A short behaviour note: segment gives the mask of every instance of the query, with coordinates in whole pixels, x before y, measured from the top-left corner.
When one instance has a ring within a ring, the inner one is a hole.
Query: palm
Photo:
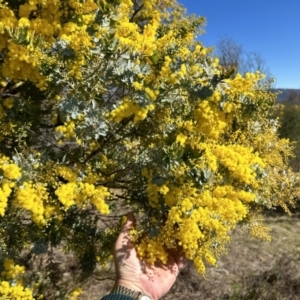
[[[139,259],[136,251],[130,240],[129,231],[135,222],[134,215],[128,215],[128,220],[124,226],[116,242],[114,250],[117,280],[117,284],[136,290],[143,292],[144,294],[151,295],[153,299],[158,299],[166,294],[175,281],[180,269],[184,266],[182,255],[170,256],[167,264],[157,263],[152,266]]]

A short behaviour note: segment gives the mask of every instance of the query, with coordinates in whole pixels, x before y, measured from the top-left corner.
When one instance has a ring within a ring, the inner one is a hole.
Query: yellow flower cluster
[[[21,285],[11,285],[9,282],[5,281],[1,281],[0,284],[0,293],[1,299],[29,300],[33,300],[35,299],[33,296],[32,290],[28,289],[30,288],[25,288]]]
[[[217,258],[224,249],[220,247],[214,250],[214,244],[225,245],[229,240],[228,232],[248,216],[250,204],[255,200],[256,196],[253,192],[247,191],[242,188],[233,187],[232,185],[218,185],[214,187],[207,185],[202,192],[191,185],[187,184],[187,180],[182,180],[180,187],[176,187],[168,182],[160,186],[155,184],[151,180],[151,170],[143,169],[143,176],[147,178],[148,182],[147,187],[147,195],[151,206],[155,208],[162,205],[161,199],[164,199],[166,204],[170,207],[167,220],[161,229],[159,235],[153,238],[147,237],[138,243],[138,253],[150,263],[155,262],[154,255],[162,261],[166,259],[162,244],[167,248],[173,248],[178,245],[182,247],[187,258],[193,260],[197,270],[202,274],[205,270],[204,260],[210,264],[215,265]],[[218,146],[214,145],[211,154],[215,161],[227,166],[235,179],[240,180],[244,183],[250,184],[248,177],[253,175],[252,184],[255,177],[253,173],[252,166],[254,164],[264,165],[260,159],[254,154],[251,148],[241,148],[238,146]],[[186,178],[186,172],[181,170],[179,178]],[[267,237],[259,229],[261,239]],[[224,160],[220,157],[223,150],[224,152]],[[156,222],[154,219],[152,227],[156,227]],[[231,156],[230,151],[237,151]],[[234,162],[238,167],[238,172],[235,168]],[[213,171],[217,171],[217,164]],[[218,180],[222,180],[220,176],[217,176]],[[243,162],[241,156],[245,159]],[[229,154],[225,158],[225,154]]]
[[[28,46],[20,45],[12,42],[11,41],[7,47],[7,51],[6,58],[3,63],[0,70],[0,74],[5,78],[15,79],[22,80],[28,79],[33,82],[39,87],[43,87],[44,78],[39,72],[39,67],[41,62],[44,58],[44,54],[37,48],[32,47],[31,45]]]
[[[160,238],[156,238],[156,237],[151,239],[147,238],[142,239],[137,248],[137,252],[139,256],[143,259],[145,259],[148,263],[153,264],[157,261],[158,257],[165,265],[167,263],[168,255],[163,245],[164,243],[162,239]]]
[[[3,34],[6,28],[13,27],[17,25],[17,20],[14,14],[4,3],[0,4],[0,21],[1,19],[0,26],[0,33]],[[0,44],[0,50],[1,50],[7,45],[4,39],[2,39],[2,44]]]
[[[227,124],[226,116],[224,112],[220,110],[216,103],[206,100],[202,100],[199,104],[194,114],[196,123],[195,130],[200,133],[204,134],[208,138],[217,139],[224,131],[228,123]]]
[[[256,73],[246,73],[244,78],[239,74],[236,75],[234,79],[226,80],[224,81],[229,84],[230,88],[228,91],[228,94],[235,95],[241,93],[245,96],[253,96],[254,89],[257,82],[265,77],[264,75],[257,71]]]
[[[169,184],[167,187],[168,191],[169,192],[165,193],[164,194],[165,203],[170,207],[171,207],[176,204],[176,203],[178,199],[178,195],[180,195],[181,189],[173,185]]]
[[[83,2],[76,0],[63,1],[59,0],[31,0],[19,6],[18,12],[9,8],[8,4],[1,4],[0,11],[0,49],[4,54],[4,61],[0,69],[0,76],[4,78],[8,78],[12,80],[29,80],[36,84],[38,88],[45,89],[47,78],[40,73],[41,64],[46,62],[48,59],[43,50],[49,49],[58,38],[67,42],[70,48],[74,50],[76,56],[72,63],[69,63],[70,75],[78,79],[81,79],[81,66],[85,64],[85,59],[92,45],[92,41],[90,36],[87,31],[87,27],[93,24],[95,13],[98,7],[94,0],[88,0]],[[19,35],[24,34],[25,29],[27,33],[19,43],[8,37],[12,34]],[[41,40],[43,44],[39,43],[36,47],[37,38]],[[65,21],[72,17],[72,21]],[[75,15],[79,16],[76,21]]]
[[[268,227],[264,226],[259,222],[255,222],[249,226],[249,230],[251,235],[256,238],[265,239],[263,240],[271,241],[271,238],[270,233],[271,229]]]
[[[169,56],[165,56],[164,58],[164,62],[161,68],[160,73],[161,78],[166,79],[164,78],[168,78],[172,73],[172,70],[170,69],[170,65],[172,61],[172,60]]]
[[[16,205],[27,210],[31,213],[32,220],[39,225],[45,225],[46,223],[44,216],[44,202],[47,202],[48,198],[48,194],[47,189],[43,184],[35,183],[30,181],[23,183],[22,187],[19,187],[16,193],[14,201]]]
[[[123,118],[129,117],[134,114],[134,118],[133,121],[136,122],[144,120],[147,116],[148,112],[154,109],[155,108],[154,104],[151,104],[145,107],[141,107],[139,104],[129,100],[128,98],[125,98],[123,102],[116,108],[110,112],[110,118],[114,121],[118,123],[122,121]]]
[[[3,104],[6,108],[11,109],[14,105],[14,99],[9,97],[10,98],[6,98],[3,102]],[[1,116],[0,118],[1,120]]]
[[[74,137],[75,135],[75,131],[74,133],[75,127],[75,122],[70,120],[71,121],[67,122],[63,125],[57,126],[55,130],[57,132],[62,134],[66,139],[70,139]]]
[[[19,167],[15,164],[11,163],[8,158],[0,154],[0,170],[2,170],[4,178],[2,180],[0,188],[0,216],[4,216],[5,210],[7,206],[8,197],[10,196],[12,192],[12,188],[16,187],[15,186],[15,182],[21,175],[21,171]]]
[[[17,265],[10,259],[4,259],[4,265],[3,263],[4,270],[1,274],[1,277],[6,280],[0,280],[0,293],[1,299],[10,299],[34,300],[33,294],[31,289],[23,287],[21,277],[25,273],[25,268],[21,266]],[[13,283],[10,283],[10,280],[17,280],[17,284]]]
[[[84,114],[81,114],[76,117],[76,119],[69,118],[65,121],[63,125],[57,126],[55,129],[56,132],[59,133],[58,138],[59,138],[58,143],[61,144],[63,143],[64,139],[67,140],[75,140],[79,145],[82,144],[82,140],[78,138],[77,134],[76,133],[76,126],[84,120]],[[56,124],[58,120],[57,118],[58,118],[57,114],[53,113],[51,117],[51,123]],[[73,69],[76,68],[76,63],[74,66],[73,64]]]
[[[74,172],[71,168],[66,166],[61,165],[56,167],[56,173],[61,176],[66,180],[70,182],[75,182],[77,180],[77,176],[76,172]]]
[[[141,33],[139,26],[135,23],[131,22],[130,17],[130,12],[132,8],[133,4],[131,1],[122,1],[118,9],[118,11],[122,17],[120,18],[118,26],[116,28],[116,36],[120,42],[123,46],[132,48],[132,50],[142,53],[146,56],[152,56],[156,48],[156,39],[157,29],[159,25],[160,20],[158,15],[154,10],[151,18],[151,22],[145,25]]]
[[[1,272],[1,276],[5,278],[7,280],[14,279],[21,276],[25,272],[25,268],[22,266],[16,265],[13,260],[9,259],[4,259],[4,265],[3,263],[4,271]]]
[[[9,197],[12,191],[10,187],[10,184],[6,182],[2,182],[2,187],[0,189],[0,216],[4,216],[5,212],[5,210],[7,206],[8,197]]]
[[[249,147],[238,145],[217,145],[213,151],[213,154],[217,157],[218,161],[230,171],[233,178],[245,183],[256,187],[258,183],[256,179],[255,168],[258,167],[264,168],[265,164],[261,158],[259,157],[257,153],[253,153],[253,150]]]
[[[3,171],[4,176],[8,179],[16,179],[20,177],[21,175],[20,169],[17,165],[13,164],[4,164],[0,167]]]
[[[159,197],[160,187],[154,184],[148,183],[147,191],[147,195],[149,200],[149,204],[153,207],[159,207],[158,205],[159,201]]]
[[[93,204],[101,214],[109,214],[109,207],[104,200],[111,194],[106,187],[100,186],[96,187],[92,184],[80,182],[71,182],[62,185],[56,189],[55,193],[62,204],[67,208],[75,204],[79,206],[84,207],[89,203]]]
[[[214,206],[212,205],[205,208],[198,206],[203,196],[199,195],[199,199],[193,198],[184,198],[181,202],[178,196],[177,203],[170,209],[166,223],[161,229],[159,235],[155,237],[145,237],[138,243],[137,250],[139,255],[150,263],[154,263],[158,259],[163,262],[167,262],[167,253],[166,248],[175,248],[178,246],[182,247],[187,258],[193,260],[198,271],[203,274],[205,270],[203,259],[205,259],[209,264],[214,265],[221,250],[212,251],[212,243],[224,243],[230,241],[227,234],[230,229],[230,225],[226,224],[227,220],[217,217],[217,200],[215,200]],[[207,240],[207,235],[211,235],[212,240]],[[216,211],[212,211],[214,207]]]
[[[187,136],[181,133],[179,134],[178,134],[176,138],[176,142],[180,144],[182,146],[184,146],[186,142],[187,138]]]
[[[160,24],[163,19],[167,19],[172,15],[173,19],[182,18],[182,12],[178,10],[178,6],[175,1],[171,0],[149,1],[143,1],[144,9],[139,14],[141,18],[148,19],[149,21],[142,29],[135,23],[131,19],[133,5],[132,1],[122,1],[118,8],[119,20],[116,30],[116,36],[122,46],[128,47],[135,51],[140,53],[144,56],[151,56],[158,51],[164,52],[176,39],[176,35],[179,33],[181,28],[189,22],[186,18],[174,26],[170,25],[170,30],[164,35],[157,39],[157,32]],[[194,33],[187,33],[182,39],[182,41],[175,41],[178,43],[182,42],[182,46],[186,46],[191,43],[194,37]],[[174,83],[185,74],[184,66],[176,75],[170,73],[172,78],[171,79]],[[185,52],[181,51],[181,56],[183,56],[190,51],[186,48]],[[163,76],[167,77],[166,72]],[[170,9],[171,7],[176,9],[174,10]],[[175,15],[177,10],[178,16]],[[168,68],[167,64],[164,68]]]
[[[83,290],[80,288],[75,288],[72,292],[70,296],[69,295],[69,300],[76,300],[79,295],[82,294]]]

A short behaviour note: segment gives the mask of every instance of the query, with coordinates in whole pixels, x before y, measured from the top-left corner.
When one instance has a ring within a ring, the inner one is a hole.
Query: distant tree
[[[292,90],[288,92],[284,101],[277,104],[276,108],[274,111],[274,116],[278,117],[280,125],[278,132],[281,138],[285,138],[295,143],[294,157],[290,159],[290,166],[296,171],[300,171],[300,91]]]
[[[237,43],[234,39],[227,37],[223,37],[218,41],[216,49],[216,53],[220,60],[220,64],[223,68],[227,69],[234,68],[235,72],[244,75],[248,72],[254,72],[258,71],[266,75],[267,80],[271,78],[271,74],[267,66],[266,67],[266,62],[259,52],[253,51],[249,52],[244,50],[242,45]]]
[[[285,98],[284,102],[285,104],[296,105],[300,105],[300,90],[299,90],[293,89],[295,90],[288,90],[288,91]]]
[[[233,39],[229,38],[222,38],[217,44],[217,53],[219,57],[220,61],[220,65],[221,65],[225,68],[234,67],[238,72],[240,69],[242,64],[243,58],[243,51],[242,46],[237,44]]]

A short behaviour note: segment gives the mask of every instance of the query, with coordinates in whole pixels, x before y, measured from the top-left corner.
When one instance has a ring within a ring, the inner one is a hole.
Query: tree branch
[[[130,22],[132,22],[134,18],[143,7],[145,5],[143,4],[135,11],[130,19]]]

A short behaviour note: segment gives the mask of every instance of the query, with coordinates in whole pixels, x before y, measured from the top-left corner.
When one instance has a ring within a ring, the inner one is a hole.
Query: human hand
[[[132,290],[139,291],[146,295],[151,296],[153,300],[159,299],[166,294],[174,283],[180,271],[184,268],[186,261],[183,254],[176,251],[171,251],[167,263],[165,264],[158,262],[153,265],[149,265],[144,261],[140,260],[134,247],[130,239],[130,231],[134,226],[136,221],[134,215],[131,213],[127,215],[127,221],[123,226],[114,247],[114,257],[116,272],[116,286],[123,286]]]

